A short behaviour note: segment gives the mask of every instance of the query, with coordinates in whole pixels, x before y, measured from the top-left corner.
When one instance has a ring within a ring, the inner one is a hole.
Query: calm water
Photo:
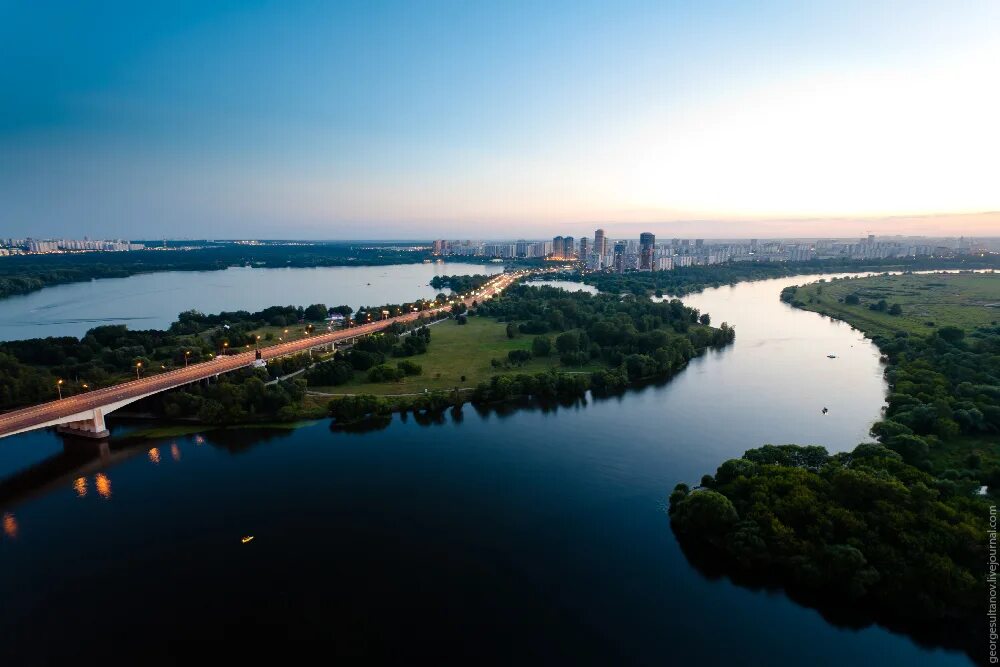
[[[677,481],[695,481],[725,459],[766,442],[820,443],[839,451],[866,439],[867,427],[878,415],[885,389],[875,348],[846,325],[787,307],[777,299],[782,286],[811,280],[801,277],[713,289],[685,300],[738,329],[735,346],[699,358],[669,383],[554,410],[524,409],[482,415],[472,408],[429,425],[395,417],[386,429],[358,435],[331,431],[326,422],[280,434],[238,431],[168,439],[112,454],[114,461],[82,468],[61,456],[57,436],[42,432],[0,440],[0,470],[8,474],[49,457],[47,469],[0,487],[7,499],[0,548],[0,624],[7,639],[0,650],[31,657],[62,651],[114,653],[119,640],[152,642],[188,638],[323,638],[333,653],[365,654],[409,664],[419,655],[482,662],[741,665],[966,665],[962,654],[928,649],[877,627],[856,630],[837,628],[779,593],[748,590],[702,576],[688,564],[672,535],[664,499]]]
[[[502,265],[450,262],[407,265],[270,269],[238,268],[206,272],[166,272],[61,285],[0,301],[0,341],[47,336],[82,336],[88,329],[105,324],[127,324],[134,329],[167,328],[183,310],[196,309],[206,313],[240,310],[256,311],[272,305],[306,305],[323,302],[328,305],[377,305],[434,296],[439,292],[428,285],[435,275],[495,274],[502,271]]]

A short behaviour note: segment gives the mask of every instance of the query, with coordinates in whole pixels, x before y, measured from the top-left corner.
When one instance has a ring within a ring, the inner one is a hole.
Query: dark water
[[[808,281],[801,277],[712,290],[687,301],[738,328],[736,345],[698,359],[672,381],[612,398],[547,409],[513,409],[484,415],[469,407],[432,424],[397,417],[383,430],[354,434],[331,431],[326,422],[288,432],[233,431],[173,438],[110,453],[113,461],[82,466],[61,456],[57,436],[42,432],[0,440],[0,471],[7,475],[52,456],[44,466],[0,487],[6,532],[0,536],[0,626],[5,630],[0,652],[17,652],[17,662],[57,652],[98,651],[106,657],[129,641],[166,651],[171,639],[238,639],[242,644],[283,637],[327,639],[326,655],[354,654],[412,664],[419,657],[480,662],[540,662],[564,664],[965,665],[962,654],[925,648],[880,628],[840,629],[779,593],[749,590],[699,575],[680,552],[665,514],[665,498],[676,481],[694,481],[726,459],[765,442],[822,443],[834,451],[855,446],[877,415],[885,390],[876,350],[848,326],[784,306],[776,299],[782,285]]]
[[[376,266],[267,269],[255,268],[231,268],[220,271],[198,272],[182,271],[147,274],[55,286],[25,295],[0,300],[0,341],[49,336],[81,336],[90,328],[106,324],[127,324],[134,329],[166,329],[183,310],[196,309],[208,313],[245,309],[255,311],[274,305],[308,305],[321,302],[330,305],[377,305],[434,296],[439,292],[428,285],[435,275],[493,274],[502,271],[502,265],[453,262]]]

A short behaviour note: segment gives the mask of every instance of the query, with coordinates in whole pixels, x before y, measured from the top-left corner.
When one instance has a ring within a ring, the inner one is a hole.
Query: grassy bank
[[[942,326],[955,326],[967,331],[996,323],[1000,318],[1000,274],[914,274],[831,280],[798,287],[794,292],[794,305],[846,321],[872,337],[877,335],[894,336],[899,330],[911,335],[927,336]],[[888,310],[872,310],[884,299]],[[893,304],[900,307],[900,314],[889,314]]]
[[[382,396],[419,393],[438,390],[448,391],[457,388],[470,388],[499,374],[513,372],[533,374],[554,369],[572,372],[589,372],[604,367],[598,362],[570,368],[561,366],[557,352],[545,358],[533,358],[523,364],[507,369],[493,367],[491,363],[493,359],[506,359],[509,352],[515,350],[530,351],[535,335],[519,333],[515,338],[508,338],[505,323],[486,317],[469,317],[466,325],[459,325],[452,319],[431,327],[432,336],[428,351],[410,359],[422,367],[422,374],[390,382],[368,382],[365,372],[357,372],[353,380],[341,385],[330,387],[310,386],[310,391],[333,395],[356,394],[368,394]]]

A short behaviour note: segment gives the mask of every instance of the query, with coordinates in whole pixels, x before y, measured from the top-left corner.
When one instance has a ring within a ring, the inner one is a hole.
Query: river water
[[[885,397],[878,351],[848,325],[789,307],[777,299],[782,286],[814,280],[801,276],[711,289],[684,301],[737,328],[736,344],[698,358],[670,382],[554,409],[520,408],[482,414],[469,407],[434,424],[396,416],[385,429],[364,433],[333,432],[325,421],[290,432],[233,431],[169,438],[114,452],[109,462],[81,464],[62,455],[59,439],[46,431],[0,440],[0,477],[21,471],[19,482],[0,485],[5,527],[0,537],[0,622],[10,640],[0,650],[35,658],[68,648],[113,653],[119,639],[157,638],[323,638],[332,651],[411,663],[424,655],[480,663],[775,665],[966,665],[961,653],[928,648],[878,627],[838,628],[777,592],[751,590],[699,574],[680,552],[665,512],[665,499],[677,481],[695,482],[723,461],[764,443],[822,444],[837,452],[862,442]]]
[[[344,305],[375,305],[433,297],[440,291],[429,287],[429,281],[436,275],[496,274],[503,271],[502,265],[455,262],[438,262],[385,266],[331,267],[268,269],[237,267],[216,271],[183,271],[154,273],[60,285],[0,301],[0,341],[49,336],[81,336],[92,327],[108,324],[127,324],[134,329],[165,329],[185,310],[196,309],[206,313],[241,310],[256,311],[274,305],[308,305],[321,302],[329,306]]]

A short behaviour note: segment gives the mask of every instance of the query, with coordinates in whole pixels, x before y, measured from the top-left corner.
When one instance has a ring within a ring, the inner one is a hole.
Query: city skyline
[[[384,3],[356,6],[307,3],[108,5],[105,10],[21,5],[6,9],[1,31],[10,56],[0,68],[5,100],[0,116],[0,219],[9,236],[68,236],[82,230],[108,238],[169,235],[322,239],[388,239],[479,235],[501,224],[513,238],[551,229],[577,237],[599,224],[614,236],[653,232],[711,238],[885,234],[982,235],[1000,229],[1000,201],[990,161],[1000,150],[1000,130],[990,116],[997,107],[1000,51],[990,32],[1000,18],[1000,4],[889,1],[797,4],[770,2],[744,7],[723,3],[547,3],[543,6]]]

